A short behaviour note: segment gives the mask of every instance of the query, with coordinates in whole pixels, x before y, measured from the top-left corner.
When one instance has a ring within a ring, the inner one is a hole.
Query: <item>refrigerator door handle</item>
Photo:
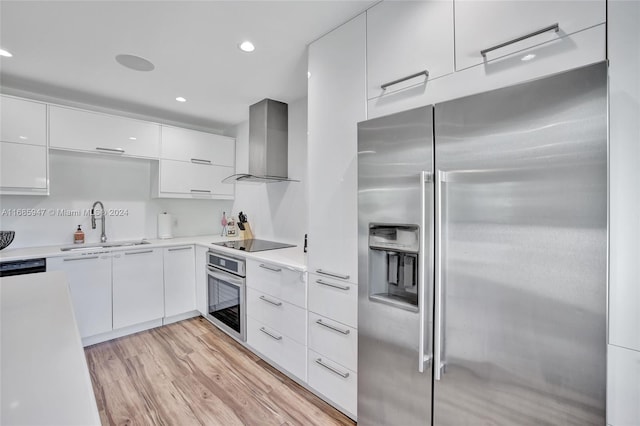
[[[425,269],[426,264],[425,260],[426,254],[426,232],[427,222],[426,197],[427,183],[432,182],[432,174],[423,170],[420,174],[421,196],[421,209],[420,246],[420,250],[418,270],[419,275],[418,279],[419,311],[419,353],[418,372],[423,373],[431,359],[431,355],[425,352],[426,340],[425,336],[426,320]]]
[[[435,189],[436,191],[435,204],[435,302],[434,335],[434,377],[437,381],[441,380],[442,369],[443,365],[442,361],[443,321],[442,279],[442,194],[443,182],[445,178],[445,172],[438,170],[435,175],[436,179]]]

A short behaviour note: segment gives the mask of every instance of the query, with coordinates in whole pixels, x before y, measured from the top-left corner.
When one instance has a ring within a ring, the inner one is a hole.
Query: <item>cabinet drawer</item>
[[[310,349],[337,362],[353,371],[357,371],[357,330],[332,320],[313,313],[309,311],[309,338],[308,345]]]
[[[251,260],[247,260],[247,275],[246,279],[247,287],[253,288],[268,295],[272,296],[300,307],[306,309],[306,281],[304,272],[297,271],[273,264]]]
[[[306,312],[304,309],[258,291],[252,288],[247,288],[247,315],[248,315],[263,323],[270,328],[279,332],[306,346]]]
[[[306,346],[299,343],[269,327],[265,324],[250,317],[247,317],[247,344],[292,374],[306,382]]]
[[[342,282],[317,275],[311,273],[309,287],[309,311],[316,313],[355,328],[357,328],[357,286],[351,283]]]
[[[225,136],[212,134],[193,130],[162,126],[161,159],[167,159],[185,161],[203,162],[212,164],[228,166],[234,166],[235,158],[235,140]]]
[[[34,145],[46,146],[46,131],[47,121],[45,104],[3,96],[0,99],[0,140],[4,142],[22,143]]]
[[[50,147],[55,148],[116,155],[120,155],[158,159],[160,146],[160,126],[152,123],[98,113],[54,106],[50,106]]]
[[[308,385],[354,416],[357,414],[357,374],[341,365],[309,349],[308,354]]]
[[[463,69],[563,37],[605,22],[606,18],[606,2],[602,0],[540,2],[536,1],[495,1],[455,0],[455,35],[456,69]],[[549,30],[536,34],[539,30],[547,28],[557,23],[560,31]],[[481,51],[503,44],[507,44],[483,55]]]
[[[223,179],[233,174],[234,170],[233,167],[199,164],[194,164],[190,162],[186,162],[169,160],[160,160],[160,164],[159,191],[161,196],[163,193],[172,194],[186,194],[198,198],[232,198],[234,194],[234,184],[222,184]]]

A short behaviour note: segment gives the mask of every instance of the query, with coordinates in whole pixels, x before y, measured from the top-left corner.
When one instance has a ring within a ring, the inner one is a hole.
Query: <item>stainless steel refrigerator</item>
[[[518,85],[363,122],[358,124],[359,271],[358,338],[358,423],[364,425],[600,425],[605,424],[606,356],[607,162],[607,66],[601,63]]]

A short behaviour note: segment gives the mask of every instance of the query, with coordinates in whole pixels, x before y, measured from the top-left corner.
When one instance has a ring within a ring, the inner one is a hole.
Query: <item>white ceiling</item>
[[[1,0],[0,5],[0,47],[9,51],[15,56],[0,59],[0,82],[5,93],[32,92],[46,96],[136,113],[166,121],[220,130],[248,119],[248,106],[266,97],[288,102],[306,96],[306,49],[308,44],[372,5],[374,1],[18,1]],[[134,54],[150,60],[156,69],[149,72],[132,71],[118,64],[115,60],[117,54]],[[246,38],[254,43],[257,49],[248,55],[236,47]],[[187,98],[186,104],[174,101],[179,95]]]

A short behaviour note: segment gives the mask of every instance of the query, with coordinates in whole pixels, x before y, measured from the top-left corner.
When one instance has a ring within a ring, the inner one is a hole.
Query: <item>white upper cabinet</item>
[[[606,22],[606,0],[542,1],[513,1],[455,0],[455,31],[456,69],[460,70],[541,44],[564,37],[582,30]],[[571,43],[567,43],[564,48],[569,49],[575,48]],[[556,23],[559,29],[552,28]],[[491,49],[483,56],[482,52]]]
[[[383,1],[367,11],[367,58],[368,100],[377,97],[413,86],[420,86],[419,92],[425,89],[426,74],[432,79],[454,72],[454,47],[453,0],[429,0],[427,1]]]
[[[320,270],[344,277],[347,281],[357,282],[357,123],[366,119],[366,26],[365,15],[361,14],[310,45],[308,67],[310,75],[308,82],[308,146],[309,170],[308,175],[309,207],[309,235],[308,264],[310,273]]]
[[[38,146],[23,144],[0,142],[0,193],[7,194],[22,192],[29,194],[48,193],[47,165],[47,148],[42,146]]]
[[[50,147],[60,149],[155,159],[159,158],[160,148],[160,128],[158,124],[93,112],[54,106],[50,106]]]
[[[6,142],[21,143],[35,145],[46,146],[47,124],[46,105],[41,103],[4,96],[0,96],[0,136],[2,142]]]
[[[229,137],[187,129],[178,128],[166,126],[162,126],[161,158],[166,159],[227,166],[233,166],[235,162],[235,140]]]
[[[222,183],[223,179],[235,173],[233,167],[204,164],[195,164],[188,162],[169,160],[159,160],[159,171],[156,170],[156,166],[152,165],[153,182],[152,180],[152,193],[153,197],[168,198],[199,198],[222,199],[233,199],[235,187],[233,183]]]

